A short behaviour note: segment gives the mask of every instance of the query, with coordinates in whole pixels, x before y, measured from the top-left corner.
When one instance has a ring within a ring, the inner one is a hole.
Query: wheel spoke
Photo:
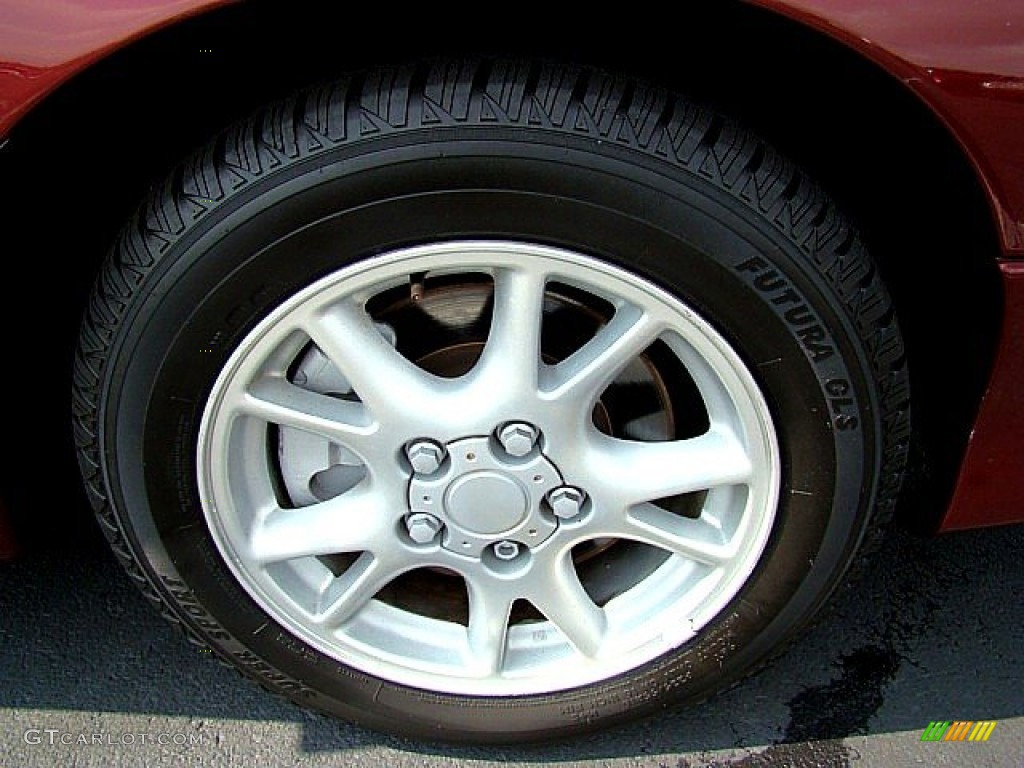
[[[486,387],[499,387],[504,392],[519,390],[530,394],[536,390],[541,359],[540,344],[546,274],[532,269],[520,268],[515,269],[503,268],[495,271],[493,310],[489,335],[474,374],[484,381]]]
[[[270,563],[298,557],[348,552],[383,551],[392,539],[391,524],[378,496],[362,487],[358,488],[323,502],[295,509],[276,508],[254,525],[249,542],[251,556],[259,562]]]
[[[372,599],[402,572],[391,560],[368,553],[363,553],[344,573],[329,584],[321,598],[321,610],[316,618],[316,623],[329,628],[336,628],[355,616]]]
[[[742,444],[728,429],[711,429],[699,437],[679,441],[648,443],[630,442],[599,436],[587,452],[588,469],[594,483],[605,489],[610,497],[617,499],[625,506],[722,486],[747,482],[752,474],[752,464]]]
[[[508,624],[512,603],[511,599],[493,588],[493,585],[482,584],[475,580],[469,580],[467,584],[469,597],[469,623],[467,634],[471,665],[478,669],[480,676],[489,676],[500,672],[506,651]]]
[[[600,329],[594,337],[570,356],[545,372],[543,387],[549,396],[577,405],[576,410],[588,413],[594,402],[604,390],[626,366],[656,340],[664,330],[664,326],[649,314],[632,305],[621,306],[610,321]]]
[[[735,547],[728,543],[721,543],[722,533],[718,528],[701,519],[693,519],[674,514],[653,504],[645,503],[630,510],[620,527],[606,530],[603,535],[611,537],[620,537],[648,544],[708,565],[717,566],[729,561],[735,554]]]
[[[598,655],[605,637],[607,622],[603,609],[596,605],[584,589],[577,574],[569,553],[559,557],[542,576],[528,596],[529,601],[554,624],[558,627],[577,650],[585,657],[593,658]]]
[[[316,434],[328,440],[352,447],[365,443],[376,431],[366,406],[360,403],[341,400],[305,390],[280,377],[272,376],[263,378],[250,386],[238,407],[240,412],[259,418],[276,425],[291,427]]]
[[[437,407],[434,399],[445,391],[447,382],[419,368],[402,356],[385,338],[362,307],[354,301],[341,301],[311,316],[305,330],[328,358],[348,380],[359,397],[379,417],[387,413],[399,418],[411,412],[420,412]]]

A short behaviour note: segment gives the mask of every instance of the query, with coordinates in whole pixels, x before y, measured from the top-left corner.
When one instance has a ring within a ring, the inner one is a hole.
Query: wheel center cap
[[[516,480],[501,472],[487,470],[468,473],[458,478],[448,487],[445,500],[445,510],[449,519],[465,530],[482,535],[496,535],[514,528],[525,519],[529,511],[529,500],[526,493]]]
[[[426,513],[439,518],[444,524],[443,547],[462,555],[476,557],[496,542],[506,539],[531,548],[542,544],[558,527],[557,519],[545,505],[546,494],[564,483],[560,473],[553,463],[539,451],[534,450],[526,456],[516,457],[507,454],[494,438],[489,436],[471,436],[446,443],[447,459],[438,471],[428,475],[415,473],[410,482],[408,492],[409,512]]]

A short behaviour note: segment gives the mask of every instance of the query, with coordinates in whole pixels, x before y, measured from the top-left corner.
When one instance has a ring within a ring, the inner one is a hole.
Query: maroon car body
[[[1024,521],[1024,510],[1017,501],[1024,495],[1024,452],[1017,450],[1024,432],[1024,390],[1018,385],[1024,376],[1024,54],[1024,6],[1015,0],[992,0],[969,4],[961,0],[752,0],[754,4],[828,37],[882,68],[932,111],[956,140],[986,194],[1001,252],[997,261],[1004,301],[1001,328],[987,390],[980,401],[949,506],[937,530],[952,530]],[[187,18],[233,4],[222,0],[153,0],[14,3],[0,2],[0,137],[5,137],[53,92],[117,50]],[[8,525],[0,524],[0,553],[14,551]]]

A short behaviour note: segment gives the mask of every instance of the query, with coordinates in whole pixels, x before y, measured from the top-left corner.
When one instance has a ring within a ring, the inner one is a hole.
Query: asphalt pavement
[[[839,596],[829,615],[764,672],[697,709],[678,711],[597,736],[557,745],[528,748],[477,749],[411,743],[302,711],[262,690],[186,642],[133,587],[100,540],[87,535],[54,550],[38,549],[0,568],[0,765],[21,768],[37,766],[384,766],[399,768],[454,766],[646,766],[724,768],[882,766],[1024,766],[1024,525],[923,538],[901,532],[889,537],[866,578]],[[921,741],[925,730],[934,721],[995,721],[987,742]]]

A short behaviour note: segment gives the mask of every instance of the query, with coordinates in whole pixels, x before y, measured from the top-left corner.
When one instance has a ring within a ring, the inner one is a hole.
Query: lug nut
[[[498,559],[506,561],[512,560],[518,556],[520,549],[520,545],[516,542],[507,540],[503,540],[494,544],[493,549],[494,554]]]
[[[443,523],[436,517],[427,513],[414,513],[407,518],[406,525],[410,537],[415,542],[419,544],[425,544],[430,542],[436,537],[443,527]]]
[[[439,469],[445,456],[445,449],[439,444],[431,440],[416,440],[407,447],[406,454],[409,461],[416,473],[427,475],[432,474]]]
[[[497,434],[498,439],[506,452],[513,457],[524,457],[531,451],[539,436],[539,431],[532,425],[521,422],[512,422],[502,427]]]
[[[577,516],[581,513],[586,496],[585,492],[572,486],[563,486],[553,490],[548,494],[547,499],[556,517],[564,520],[568,520]]]

